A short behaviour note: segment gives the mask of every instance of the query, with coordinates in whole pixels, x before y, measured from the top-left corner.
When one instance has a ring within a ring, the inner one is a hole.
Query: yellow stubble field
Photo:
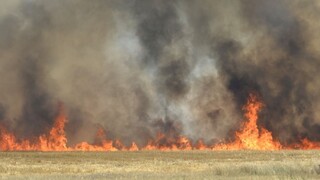
[[[242,150],[240,151],[171,151],[165,152],[161,151],[111,152],[0,152],[0,179],[86,179],[249,179],[320,179],[320,151],[304,151],[300,150],[282,151],[250,151]]]

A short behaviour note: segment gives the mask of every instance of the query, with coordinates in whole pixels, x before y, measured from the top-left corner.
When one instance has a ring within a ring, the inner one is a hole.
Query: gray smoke
[[[265,105],[259,123],[272,131],[275,138],[288,143],[296,140],[301,137],[307,137],[313,140],[320,140],[320,115],[318,111],[320,103],[319,57],[319,34],[320,26],[318,22],[320,5],[316,0],[306,1],[273,0],[267,1],[260,0],[224,1],[214,0],[192,1],[173,0],[169,2],[157,0],[112,0],[108,1],[96,0],[91,1],[81,0],[3,0],[0,9],[0,120],[21,137],[26,138],[41,134],[49,130],[58,112],[59,104],[63,104],[68,116],[67,133],[70,145],[85,140],[93,142],[96,129],[102,126],[107,132],[107,136],[112,139],[120,139],[127,144],[134,140],[141,145],[161,131],[169,136],[185,135],[192,139],[203,139],[207,142],[214,140],[229,139],[242,121],[242,113],[241,108],[245,103],[249,93],[258,93]]]

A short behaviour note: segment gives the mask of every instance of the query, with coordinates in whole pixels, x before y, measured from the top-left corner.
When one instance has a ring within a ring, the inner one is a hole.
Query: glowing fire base
[[[273,139],[272,133],[263,127],[259,128],[257,125],[258,113],[262,108],[263,104],[259,102],[256,96],[251,94],[248,99],[247,103],[243,108],[245,112],[244,116],[246,120],[239,131],[235,133],[235,141],[228,143],[221,143],[213,145],[206,145],[202,140],[198,140],[194,145],[187,137],[182,136],[173,139],[167,137],[163,134],[158,134],[155,140],[150,140],[145,147],[138,147],[134,141],[129,148],[125,146],[118,140],[107,140],[105,137],[105,133],[103,129],[99,129],[96,139],[100,142],[95,144],[90,144],[87,142],[82,142],[72,147],[67,147],[67,141],[66,134],[64,129],[66,121],[66,115],[62,110],[58,116],[52,128],[48,133],[40,136],[32,140],[18,140],[15,135],[7,130],[4,126],[0,126],[0,150],[3,151],[119,151],[117,150],[126,151],[149,150],[239,150],[243,149],[256,150],[269,150],[292,149],[320,149],[320,142],[312,142],[307,139],[302,139],[300,143],[285,146],[281,145],[279,141]],[[167,143],[160,143],[165,139]]]

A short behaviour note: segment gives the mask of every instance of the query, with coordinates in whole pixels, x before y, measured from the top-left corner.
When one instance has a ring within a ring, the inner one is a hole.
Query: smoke
[[[318,15],[320,5],[316,0],[308,1],[273,0],[269,1],[255,0],[230,1],[206,0],[200,2],[175,0],[168,2],[158,0],[112,1],[59,0],[55,1],[43,0],[4,0],[0,9],[0,121],[8,126],[22,137],[30,137],[44,133],[51,127],[62,103],[68,116],[67,133],[70,145],[84,140],[93,141],[96,130],[102,126],[106,131],[109,138],[120,139],[127,144],[134,140],[141,145],[161,131],[169,136],[185,135],[195,140],[200,138],[206,141],[229,139],[241,122],[242,116],[241,108],[245,103],[249,93],[257,93],[265,104],[259,122],[272,132],[276,139],[288,143],[305,136],[313,140],[320,140],[320,115],[318,110],[320,106],[318,69],[320,64],[319,58]]]
[[[229,40],[218,45],[217,48],[229,49],[224,51],[219,51],[220,56],[225,60],[221,62],[221,68],[229,75],[229,88],[237,98],[239,104],[243,104],[245,95],[250,91],[257,91],[262,97],[265,104],[265,108],[262,117],[262,123],[273,132],[274,136],[285,142],[291,142],[303,137],[307,137],[314,140],[319,140],[319,129],[317,113],[313,107],[319,104],[317,93],[312,90],[319,88],[316,78],[318,73],[315,69],[319,66],[318,55],[317,51],[311,50],[312,45],[310,43],[313,35],[317,30],[306,23],[305,18],[312,22],[314,17],[306,17],[310,14],[316,15],[318,14],[312,6],[316,5],[316,2],[280,1],[244,1],[247,3],[242,4],[243,13],[244,17],[248,23],[249,32],[251,31],[253,38],[249,44],[240,43],[234,40]]]

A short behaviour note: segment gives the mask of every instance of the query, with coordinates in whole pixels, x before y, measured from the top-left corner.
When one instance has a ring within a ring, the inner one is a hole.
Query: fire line
[[[180,136],[175,138],[170,138],[160,132],[155,139],[151,139],[144,147],[138,147],[136,143],[132,141],[131,146],[127,147],[119,140],[107,140],[105,131],[103,129],[99,129],[96,135],[97,142],[92,144],[85,142],[79,143],[72,147],[67,146],[68,141],[64,130],[67,119],[65,112],[61,109],[59,114],[56,118],[52,129],[46,134],[44,134],[32,140],[24,139],[17,139],[15,135],[7,130],[5,126],[0,125],[0,150],[3,151],[127,151],[150,150],[162,150],[166,151],[175,150],[240,150],[244,149],[253,150],[270,150],[293,149],[320,149],[320,142],[313,142],[307,139],[301,139],[299,143],[283,146],[278,140],[274,139],[271,132],[262,127],[258,127],[257,121],[259,112],[263,107],[263,103],[259,101],[256,95],[250,94],[246,103],[243,108],[245,120],[238,131],[235,134],[235,140],[231,142],[224,142],[213,145],[207,145],[201,139],[194,143],[191,140],[184,136]]]

